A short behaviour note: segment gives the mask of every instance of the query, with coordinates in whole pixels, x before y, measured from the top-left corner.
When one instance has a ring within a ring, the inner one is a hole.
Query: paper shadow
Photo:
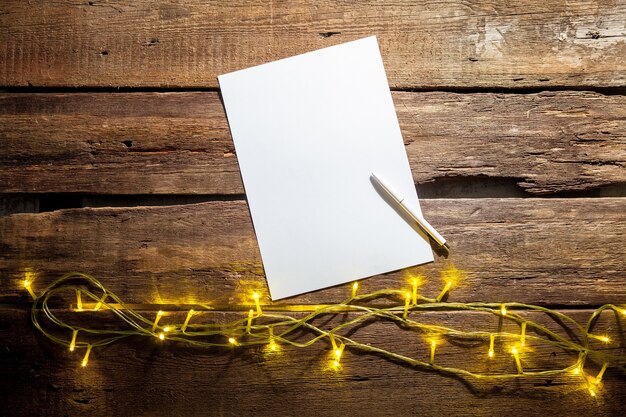
[[[382,188],[371,175],[369,178],[372,185],[381,198],[394,209],[399,216],[408,224],[423,238],[428,241],[433,251],[440,257],[448,258],[449,254],[449,250],[444,246],[440,245],[432,239],[422,229],[405,211],[394,199],[389,196],[387,192]]]

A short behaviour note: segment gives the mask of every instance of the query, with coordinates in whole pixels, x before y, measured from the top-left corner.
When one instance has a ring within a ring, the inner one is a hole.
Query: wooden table
[[[330,347],[322,343],[303,349],[287,348],[280,357],[268,359],[256,349],[200,349],[138,338],[94,351],[88,368],[79,367],[81,356],[48,341],[29,323],[30,298],[19,282],[30,272],[39,290],[63,273],[76,270],[96,275],[106,287],[151,316],[164,305],[185,310],[189,304],[236,306],[243,290],[265,285],[261,261],[216,80],[216,75],[373,34],[377,34],[424,214],[449,240],[453,250],[450,261],[468,273],[464,285],[451,292],[451,301],[527,302],[565,311],[584,321],[599,304],[626,302],[626,2],[568,3],[553,1],[364,2],[186,1],[177,2],[3,1],[0,7],[0,264],[0,415],[188,416],[197,415],[375,415],[549,415],[620,416],[626,414],[626,377],[614,367],[607,372],[601,394],[595,399],[574,385],[561,386],[550,381],[473,385],[369,355],[347,352],[343,372],[330,374],[321,368]],[[406,351],[424,349],[420,341],[399,337],[392,324],[376,323],[365,330],[360,339]],[[350,292],[347,285],[288,299],[274,305],[340,302]],[[468,351],[444,346],[438,356],[462,366],[484,361],[480,346]],[[459,327],[483,321],[471,313],[433,312],[431,319]],[[366,290],[403,286],[403,271],[364,280]],[[440,288],[438,272],[445,264],[441,259],[420,270],[430,278],[422,292],[434,296]],[[614,349],[624,346],[624,318],[606,318]],[[212,314],[233,320],[244,313],[226,311]],[[555,365],[573,359],[554,355]],[[550,360],[551,350],[536,353]]]

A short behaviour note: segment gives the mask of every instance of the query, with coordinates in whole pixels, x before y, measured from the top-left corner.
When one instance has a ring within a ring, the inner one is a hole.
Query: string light
[[[522,325],[519,344],[512,347],[511,352],[515,360],[517,373],[501,371],[476,372],[454,367],[443,367],[435,363],[436,348],[442,339],[461,340],[484,338],[486,333],[424,323],[419,320],[420,313],[439,310],[489,313],[491,315],[501,313],[503,303],[470,303],[448,302],[421,296],[411,310],[417,313],[409,319],[407,301],[413,302],[413,293],[394,289],[382,290],[347,299],[341,303],[307,307],[312,313],[296,317],[289,316],[288,311],[306,311],[307,306],[281,306],[282,313],[265,314],[267,320],[254,326],[248,326],[245,316],[228,323],[195,323],[193,333],[184,333],[195,310],[189,310],[183,324],[170,323],[155,334],[164,311],[158,310],[154,321],[133,310],[114,294],[109,292],[94,278],[84,274],[72,273],[65,275],[47,287],[34,301],[31,317],[36,328],[53,341],[75,350],[78,330],[92,334],[94,340],[89,343],[81,365],[86,366],[92,348],[103,346],[130,336],[156,336],[162,340],[176,329],[181,328],[172,339],[203,347],[250,346],[265,344],[271,352],[278,348],[277,340],[292,347],[305,347],[327,338],[332,344],[331,358],[333,367],[338,370],[345,349],[354,349],[406,364],[416,368],[431,369],[446,375],[495,381],[509,379],[557,376],[566,373],[583,374],[587,357],[604,364],[601,370],[591,384],[584,378],[591,395],[595,396],[609,363],[621,364],[626,362],[625,354],[596,349],[588,343],[592,339],[610,343],[609,335],[597,335],[592,332],[599,314],[606,309],[617,309],[609,303],[596,309],[584,326],[565,313],[538,306],[519,303],[506,303],[506,307],[544,313],[561,323],[571,323],[577,326],[560,335],[536,321],[523,319],[509,313],[506,318]],[[347,331],[373,319],[395,322],[405,331],[427,334],[430,353],[428,362],[398,354],[392,351],[360,342],[352,337],[339,336],[334,332]],[[109,300],[107,307],[128,326],[131,330],[99,329],[83,325],[79,328],[56,317],[48,302],[76,289],[77,281],[82,279],[81,291],[83,296],[96,302],[106,293]],[[573,365],[555,369],[523,371],[519,347],[529,340],[535,345],[544,345],[570,353],[578,353],[578,361]],[[352,310],[354,317],[327,330],[315,324],[316,319],[326,315],[332,315]],[[508,333],[489,334],[488,360],[494,357],[495,336],[508,338],[516,336]],[[392,301],[397,294],[402,294],[406,302],[381,305],[378,300]],[[296,341],[302,331],[312,333],[315,337],[304,343]],[[60,327],[52,332],[40,324],[40,317],[47,319],[46,324]],[[533,335],[526,335],[528,325],[534,329]],[[254,317],[254,310],[247,310],[248,318]],[[62,337],[71,329],[71,339]],[[241,306],[233,306],[233,311],[241,311]],[[447,293],[448,280],[442,293]],[[89,288],[97,288],[95,294]]]
[[[248,313],[248,317],[246,327],[246,333],[248,333],[248,335],[251,331],[251,328],[252,320],[254,316],[254,310],[250,309]]]
[[[164,314],[165,313],[161,310],[159,310],[153,323],[151,331],[153,332],[155,331],[159,321]]]
[[[86,352],[82,360],[81,365],[82,367],[86,367],[88,363],[89,357],[93,346],[92,344],[88,344]]]
[[[435,339],[431,339],[430,344],[430,350],[429,363],[430,365],[434,365],[435,353],[437,345],[437,340]]]
[[[523,374],[523,371],[519,355],[519,352],[516,346],[511,349],[511,351],[514,357],[518,374]]]
[[[490,340],[488,354],[488,356],[491,360],[494,356],[494,347],[495,335],[493,334],[490,335]]]
[[[589,334],[588,336],[591,338],[598,340],[606,344],[608,344],[611,342],[610,338],[606,335],[599,335]]]
[[[183,332],[183,334],[186,330],[190,320],[194,314],[194,310],[192,309],[190,309],[182,326],[181,327],[181,332]]]
[[[29,293],[34,300],[38,299],[32,288],[32,281],[29,279],[24,279],[23,281],[23,285],[24,287]]]
[[[601,381],[603,376],[607,368],[608,364],[609,363],[604,363],[600,371],[596,377],[595,377],[594,382],[597,386]]]
[[[256,307],[257,311],[257,315],[260,316],[262,315],[262,312],[259,299],[260,299],[260,297],[258,293],[256,292],[253,293],[253,297]]]
[[[352,293],[351,298],[352,298],[356,297],[357,291],[359,287],[359,286],[358,282],[354,282],[352,285]]]
[[[507,312],[506,306],[507,305],[503,304],[502,303],[500,311],[502,316],[506,316]]]
[[[75,328],[72,333],[72,337],[69,348],[70,352],[73,352],[75,349],[75,344],[78,332],[77,328],[76,330]]]
[[[98,311],[104,303],[107,297],[107,296],[106,292],[102,297],[97,303],[94,308],[94,311]]]
[[[268,329],[269,337],[269,349],[274,352],[278,350],[278,346],[275,342],[273,331],[273,327],[271,327]]]
[[[417,303],[417,292],[418,288],[423,282],[423,278],[420,274],[420,276],[412,277],[411,281],[412,289],[412,296],[411,303],[414,305],[418,304]]]
[[[405,294],[405,302],[403,315],[403,319],[406,319],[408,314],[408,311],[411,300],[411,293],[407,292]]]
[[[81,290],[77,289],[76,290],[76,311],[80,312],[83,311],[83,306],[82,301]]]

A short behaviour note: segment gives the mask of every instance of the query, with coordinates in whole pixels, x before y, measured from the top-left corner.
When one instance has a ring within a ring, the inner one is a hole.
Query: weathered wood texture
[[[626,5],[621,1],[566,2],[538,0],[511,2],[487,1],[426,3],[410,1],[353,3],[340,1],[304,2],[278,2],[270,0],[224,2],[195,0],[157,5],[149,1],[115,2],[61,0],[43,4],[12,0],[0,4],[0,86],[69,86],[216,87],[219,74],[370,35],[377,34],[391,86],[396,88],[471,87],[529,87],[560,86],[591,87],[624,86],[626,81]]]
[[[26,300],[28,296],[18,283],[25,271],[33,271],[37,277],[36,287],[40,288],[64,273],[76,270],[94,275],[126,301],[136,303],[182,303],[205,302],[215,305],[238,303],[252,291],[266,288],[261,262],[247,206],[243,200],[163,207],[74,209],[38,214],[16,214],[0,218],[0,270],[1,274],[0,293],[5,301]],[[626,229],[626,198],[578,199],[511,199],[479,199],[423,200],[423,210],[429,221],[449,239],[452,249],[451,261],[468,274],[465,285],[454,290],[454,299],[491,302],[514,301],[558,305],[594,305],[609,302],[626,303],[626,247],[622,244]],[[348,284],[293,298],[286,302],[313,303],[339,302],[349,294]],[[364,290],[403,286],[406,272],[400,271],[364,281]],[[434,296],[442,287],[436,272],[443,264],[440,258],[433,266],[423,268],[431,280],[424,291]]]
[[[266,354],[262,348],[190,348],[181,343],[140,338],[119,342],[107,348],[94,350],[86,369],[79,366],[84,351],[78,350],[72,354],[67,349],[51,343],[28,325],[29,313],[26,309],[1,309],[0,314],[0,339],[4,341],[0,354],[0,398],[5,416],[39,415],[84,415],[99,416],[122,415],[152,416],[157,415],[244,415],[267,416],[371,415],[380,416],[488,416],[508,414],[512,415],[591,416],[624,415],[626,408],[623,393],[626,388],[626,380],[616,368],[608,369],[596,400],[590,397],[581,377],[570,376],[528,379],[517,382],[483,382],[472,380],[466,386],[462,381],[392,362],[380,357],[347,349],[342,360],[343,366],[339,373],[328,369],[330,348],[324,341],[304,349],[284,347],[279,354]],[[495,370],[515,372],[515,367],[506,345],[497,344],[494,361],[486,360],[487,341],[459,345],[445,343],[438,348],[436,362],[448,366],[461,366],[474,371]],[[391,323],[371,322],[349,337],[426,361],[428,353],[427,343],[418,336],[401,331]],[[469,313],[429,313],[418,316],[425,322],[475,330],[497,332],[497,318]],[[546,346],[532,344],[532,350],[521,357],[525,369],[554,369],[574,364],[577,357]],[[621,318],[607,312],[601,316],[598,332],[607,332],[613,339],[611,353],[623,352],[624,342],[618,330],[625,324]],[[589,318],[590,311],[568,311],[570,315],[582,322]],[[242,313],[218,314],[224,321],[239,318]],[[590,363],[585,372],[596,376],[599,364]],[[517,333],[519,328],[505,325],[504,330]],[[212,321],[213,313],[196,319]],[[101,312],[101,324],[111,322]],[[543,321],[537,314],[528,314],[531,319]],[[342,315],[338,320],[352,317]]]
[[[221,102],[216,93],[152,93],[102,94],[2,94],[0,98],[0,192],[72,192],[128,194],[166,193],[173,194],[241,194],[243,190],[234,148]],[[397,92],[394,98],[414,177],[418,185],[439,179],[454,178],[497,178],[514,180],[526,191],[535,194],[588,189],[604,185],[626,184],[626,96],[611,96],[582,92],[549,92],[538,94],[470,94]]]

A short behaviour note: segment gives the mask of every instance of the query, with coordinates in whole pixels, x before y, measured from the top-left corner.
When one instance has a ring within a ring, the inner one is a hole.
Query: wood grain
[[[4,405],[3,415],[90,415],[95,416],[128,415],[148,416],[161,415],[184,416],[202,415],[317,416],[321,415],[432,416],[448,415],[481,416],[500,415],[503,410],[512,415],[542,412],[553,416],[617,416],[625,414],[626,408],[622,393],[626,387],[626,378],[614,367],[606,372],[597,400],[590,397],[580,377],[534,378],[517,382],[499,383],[471,381],[467,384],[455,379],[398,364],[379,357],[347,349],[342,359],[343,367],[339,373],[327,369],[330,350],[324,342],[304,349],[282,348],[279,355],[267,355],[262,348],[223,348],[201,349],[174,342],[139,339],[122,341],[103,349],[94,350],[86,369],[79,366],[83,351],[70,353],[67,349],[51,343],[29,325],[29,312],[25,309],[1,308],[0,313],[0,337],[4,344],[0,352],[0,400]],[[496,347],[496,356],[491,364],[486,358],[487,344],[481,343],[461,347],[447,342],[439,347],[436,362],[450,366],[460,365],[475,370],[485,369],[515,371],[513,360],[499,343]],[[427,344],[413,334],[402,333],[394,324],[375,322],[359,329],[351,338],[422,359],[428,356]],[[533,350],[520,358],[527,369],[553,369],[574,364],[577,356],[533,344]],[[487,321],[484,315],[465,313],[431,313],[420,316],[426,321],[456,327],[479,328],[497,331],[497,320]],[[606,312],[598,323],[598,331],[607,332],[615,342],[610,346],[613,353],[624,352],[623,320]],[[576,310],[567,313],[582,322],[588,318],[590,311]],[[214,314],[224,320],[239,318],[242,313]],[[591,375],[597,375],[599,364],[589,363],[585,370]],[[529,314],[529,318],[538,319],[537,314]],[[104,324],[111,319],[100,317]],[[344,315],[335,320],[350,319]]]
[[[570,3],[538,0],[501,3],[497,1],[452,1],[425,3],[406,0],[355,4],[348,2],[327,0],[313,4],[303,1],[289,2],[268,0],[223,2],[194,0],[157,4],[146,0],[130,2],[77,1],[63,0],[35,5],[19,0],[3,1],[0,10],[0,86],[217,87],[216,75],[371,35],[378,37],[391,86],[395,88],[504,87],[622,87],[626,80],[626,33],[624,29],[626,10],[624,3],[595,1]]]
[[[243,189],[235,152],[222,105],[217,93],[136,93],[128,94],[0,94],[0,193],[35,193],[44,192],[124,194],[242,194]],[[393,95],[415,180],[418,185],[438,180],[484,178],[515,181],[526,192],[538,194],[590,189],[607,185],[626,184],[626,96],[612,96],[583,92],[549,92],[537,94],[490,94],[414,93],[397,92]]]
[[[239,303],[253,290],[266,291],[261,261],[247,206],[244,201],[225,201],[180,206],[127,208],[73,209],[37,214],[15,214],[0,218],[0,293],[5,301],[26,300],[28,296],[18,283],[27,271],[34,272],[38,289],[64,273],[76,270],[94,275],[126,301],[134,303],[191,303],[204,302],[214,305]],[[626,232],[625,198],[579,199],[486,199],[424,200],[422,207],[426,217],[449,241],[453,251],[449,260],[468,273],[465,285],[453,291],[455,300],[494,302],[514,301],[555,305],[596,305],[606,303],[626,303],[626,247],[621,243]],[[316,303],[339,302],[349,294],[348,284],[285,300],[290,303]],[[364,291],[405,286],[406,271],[401,271],[363,281]],[[441,258],[433,265],[421,268],[430,281],[423,290],[434,297],[442,286],[437,272],[446,265]]]

